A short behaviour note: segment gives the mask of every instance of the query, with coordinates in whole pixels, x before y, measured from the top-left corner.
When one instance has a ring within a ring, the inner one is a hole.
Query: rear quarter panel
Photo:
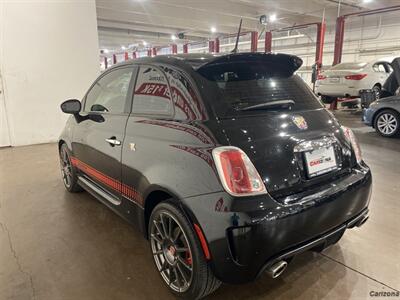
[[[144,199],[151,192],[152,187],[156,186],[182,199],[191,196],[215,192],[222,190],[214,165],[211,152],[214,147],[218,144],[217,139],[208,128],[212,123],[206,125],[205,122],[185,122],[166,120],[159,120],[148,118],[131,116],[128,120],[125,139],[123,144],[122,163],[122,179],[123,183],[135,188]]]

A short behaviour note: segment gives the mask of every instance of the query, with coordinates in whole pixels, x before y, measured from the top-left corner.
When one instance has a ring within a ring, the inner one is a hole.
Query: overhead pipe
[[[297,35],[285,36],[281,37],[273,38],[274,41],[279,40],[284,40],[297,38],[301,38],[305,36],[304,34],[299,34]],[[220,45],[220,49],[222,47],[231,47],[235,46],[235,43],[230,43],[226,44]],[[251,43],[251,41],[241,41],[243,42],[239,42],[238,45],[250,45]],[[203,47],[192,49],[195,51],[203,50],[207,50],[208,49],[208,45],[207,47]]]
[[[359,12],[346,14],[338,17],[336,21],[335,45],[334,48],[334,56],[333,65],[341,63],[343,50],[344,35],[345,27],[345,22],[346,18],[356,16],[354,17],[359,17],[377,14],[391,12],[400,10],[400,5],[395,5],[397,6],[393,6],[382,8],[370,10]]]
[[[273,41],[272,34],[274,32],[279,32],[295,30],[300,29],[304,29],[312,26],[316,26],[317,28],[316,50],[315,53],[315,62],[318,67],[318,71],[322,65],[323,51],[325,39],[326,25],[325,21],[320,22],[316,22],[301,24],[293,26],[286,27],[275,29],[265,33],[265,52],[272,52],[272,39]]]

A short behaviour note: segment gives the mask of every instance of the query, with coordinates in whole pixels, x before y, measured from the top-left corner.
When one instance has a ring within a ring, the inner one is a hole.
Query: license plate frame
[[[304,158],[306,166],[307,174],[308,178],[313,178],[317,176],[325,174],[338,169],[338,166],[336,158],[334,146],[330,145],[328,146],[319,148],[304,152]]]

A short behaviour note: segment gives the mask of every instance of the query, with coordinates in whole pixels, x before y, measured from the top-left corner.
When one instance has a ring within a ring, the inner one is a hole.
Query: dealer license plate
[[[330,147],[325,147],[306,152],[305,153],[305,158],[307,167],[308,175],[309,177],[313,177],[330,172],[331,171],[337,169],[337,164],[334,150],[333,146],[328,146]]]

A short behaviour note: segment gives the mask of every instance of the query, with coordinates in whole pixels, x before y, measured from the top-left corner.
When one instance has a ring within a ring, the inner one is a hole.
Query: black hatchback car
[[[96,80],[82,100],[69,100],[60,105],[63,111],[72,115],[69,119],[59,141],[59,147],[63,180],[68,191],[75,192],[85,189],[125,219],[136,225],[149,241],[156,268],[171,291],[184,298],[198,299],[216,290],[221,283],[244,283],[255,279],[265,271],[274,278],[280,275],[294,256],[307,250],[320,251],[339,240],[346,229],[361,225],[367,220],[372,178],[368,166],[363,162],[358,144],[351,130],[342,126],[322,105],[305,83],[294,73],[303,63],[298,57],[281,54],[239,53],[216,56],[195,54],[143,58],[122,63],[107,70]]]

